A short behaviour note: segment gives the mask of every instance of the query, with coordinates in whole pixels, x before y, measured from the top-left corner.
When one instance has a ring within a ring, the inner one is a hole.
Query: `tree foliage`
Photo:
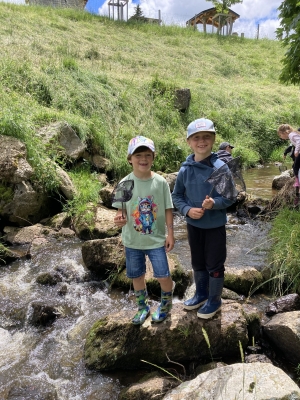
[[[134,13],[133,18],[140,19],[138,18],[143,18],[143,12],[139,4],[135,7],[134,6],[135,14]]]
[[[283,45],[287,48],[284,59],[282,60],[283,68],[279,78],[281,82],[285,83],[300,84],[300,1],[290,0],[285,0],[279,7],[280,28],[276,31],[278,39],[282,40]]]
[[[242,0],[205,0],[212,2],[218,13],[222,13],[227,14],[229,9],[233,4],[241,3],[244,1]]]

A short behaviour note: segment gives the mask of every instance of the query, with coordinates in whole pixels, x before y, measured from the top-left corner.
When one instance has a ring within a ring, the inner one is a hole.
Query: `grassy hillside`
[[[37,179],[46,182],[47,188],[54,189],[56,184],[51,171],[42,160],[47,156],[57,157],[39,142],[35,135],[36,129],[56,121],[68,121],[91,151],[99,152],[111,160],[109,175],[116,180],[130,170],[126,160],[126,150],[129,139],[140,133],[153,139],[157,147],[156,169],[169,172],[177,169],[188,153],[188,149],[185,143],[185,130],[188,123],[196,118],[204,116],[213,120],[218,130],[217,143],[227,140],[235,144],[234,156],[240,155],[245,166],[276,158],[280,152],[275,149],[283,145],[276,135],[277,124],[286,122],[296,126],[300,125],[299,91],[297,87],[281,85],[278,81],[284,50],[278,42],[269,40],[253,40],[236,37],[221,37],[175,26],[153,26],[145,24],[118,22],[77,10],[22,6],[0,3],[0,39],[1,51],[0,74],[0,134],[15,136],[25,141]],[[174,109],[173,88],[190,88],[192,97],[190,109],[185,115]],[[72,171],[74,181],[80,188],[80,182],[86,181],[91,171],[78,168]],[[65,160],[59,160],[63,168]]]

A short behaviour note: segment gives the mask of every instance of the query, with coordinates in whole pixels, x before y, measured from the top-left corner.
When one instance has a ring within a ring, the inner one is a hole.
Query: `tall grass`
[[[277,295],[281,295],[294,292],[300,294],[300,268],[299,264],[300,244],[300,215],[298,210],[292,210],[287,208],[280,211],[274,220],[270,233],[271,238],[273,238],[273,244],[270,251],[269,256],[272,266],[271,272],[272,280],[272,290]]]

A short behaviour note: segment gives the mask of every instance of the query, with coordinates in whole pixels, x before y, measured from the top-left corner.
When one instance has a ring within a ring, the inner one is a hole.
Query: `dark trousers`
[[[197,271],[206,269],[212,277],[223,277],[225,268],[224,265],[227,253],[226,250],[226,231],[225,226],[209,229],[202,229],[189,224],[187,224],[188,240],[190,246],[191,256],[191,261],[193,270]]]
[[[293,170],[295,177],[298,177],[298,172],[300,168],[300,153],[295,159],[293,165]]]

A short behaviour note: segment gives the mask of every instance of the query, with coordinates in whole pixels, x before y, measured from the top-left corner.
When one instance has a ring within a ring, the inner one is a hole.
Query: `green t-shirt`
[[[127,218],[127,223],[122,229],[122,241],[125,247],[136,249],[152,249],[164,246],[166,237],[165,216],[165,210],[173,208],[173,205],[170,190],[167,181],[161,176],[155,173],[152,177],[146,180],[138,179],[132,172],[121,181],[132,179],[134,182],[134,186],[131,200],[123,204],[124,210],[126,206]],[[114,202],[112,207],[122,209],[122,202]]]

